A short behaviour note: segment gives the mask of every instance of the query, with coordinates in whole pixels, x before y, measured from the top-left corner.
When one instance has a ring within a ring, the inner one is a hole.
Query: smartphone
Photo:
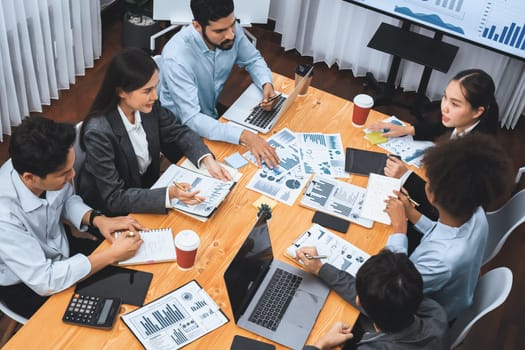
[[[322,212],[316,211],[312,219],[312,223],[316,223],[322,226],[342,233],[346,233],[350,225],[349,221],[327,214]]]
[[[276,350],[274,345],[263,342],[242,336],[238,335],[235,335],[230,350],[244,350],[248,349],[253,350]]]

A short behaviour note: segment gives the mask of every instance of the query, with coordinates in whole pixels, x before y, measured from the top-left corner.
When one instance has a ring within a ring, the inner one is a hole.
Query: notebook
[[[139,233],[143,241],[143,243],[134,257],[117,263],[120,265],[125,265],[148,264],[172,261],[176,261],[176,253],[173,238],[172,229],[154,229],[156,230],[140,231]],[[118,232],[114,235],[118,236]]]
[[[393,192],[395,190],[399,191],[401,187],[401,179],[393,178],[371,173],[369,177],[366,194],[365,197],[360,215],[364,218],[380,222],[389,225],[392,223],[389,216],[385,211],[386,205],[385,200],[390,196],[396,196]]]
[[[77,284],[75,292],[82,294],[107,298],[113,298],[117,297],[121,299],[123,304],[128,304],[142,307],[153,276],[152,273],[141,271],[115,266],[110,265]]]
[[[301,349],[304,344],[329,293],[329,288],[325,285],[315,276],[286,263],[274,259],[270,237],[265,215],[261,215],[248,235],[246,239],[227,269],[224,275],[225,282],[235,321],[238,326],[266,338],[293,349]],[[281,293],[282,297],[274,297],[271,293]]]
[[[281,95],[276,102],[272,111],[265,111],[260,108],[259,104],[262,99],[262,91],[253,83],[249,86],[224,114],[223,117],[228,120],[265,134],[269,132],[281,117],[288,110],[295,100],[299,93],[307,82],[313,68],[313,66],[298,83],[290,95],[286,97]]]

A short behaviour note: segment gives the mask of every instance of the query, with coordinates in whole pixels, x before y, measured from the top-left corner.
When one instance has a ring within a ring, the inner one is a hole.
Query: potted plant
[[[150,37],[154,34],[161,30],[160,24],[152,18],[153,14],[152,5],[153,4],[152,0],[126,0],[126,10],[124,17],[122,32],[122,47],[136,47],[149,50]]]
[[[258,211],[257,213],[257,217],[258,219],[261,215],[265,215],[266,219],[266,220],[270,220],[272,216],[272,211],[271,207],[267,204],[266,203],[259,204],[261,205],[257,207]]]

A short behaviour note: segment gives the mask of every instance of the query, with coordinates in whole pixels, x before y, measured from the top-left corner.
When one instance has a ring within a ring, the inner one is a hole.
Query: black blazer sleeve
[[[106,116],[96,117],[87,121],[84,127],[84,140],[86,155],[84,171],[80,179],[79,193],[90,206],[102,210],[109,215],[123,215],[131,212],[140,213],[165,213],[166,188],[150,189],[151,184],[158,179],[160,172],[160,155],[161,149],[171,161],[183,154],[187,156],[192,162],[196,162],[202,155],[210,152],[203,142],[201,138],[188,128],[179,124],[173,116],[156,103],[151,113],[141,115],[143,125],[148,141],[149,151],[152,161],[145,175],[141,177],[136,158],[130,139],[117,111],[113,112]]]

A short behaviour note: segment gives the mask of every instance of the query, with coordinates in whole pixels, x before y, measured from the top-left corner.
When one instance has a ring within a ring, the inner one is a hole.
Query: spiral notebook
[[[168,228],[158,229],[146,231],[141,231],[139,232],[143,241],[143,243],[134,257],[117,263],[120,265],[125,265],[148,264],[172,261],[176,261],[176,253],[173,238],[172,230]]]

